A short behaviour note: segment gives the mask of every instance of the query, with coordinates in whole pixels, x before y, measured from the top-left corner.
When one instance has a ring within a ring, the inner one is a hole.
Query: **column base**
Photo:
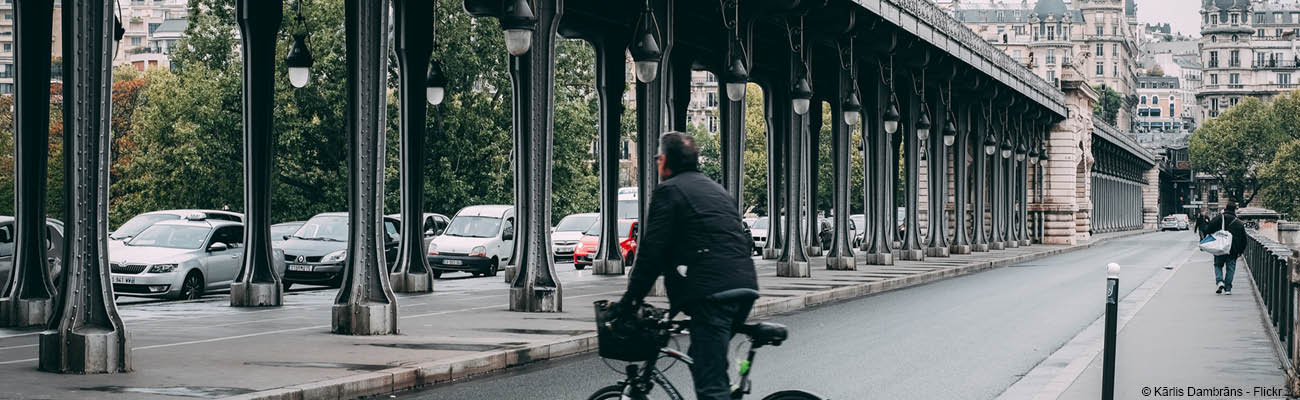
[[[394,293],[422,293],[433,292],[433,288],[428,274],[420,273],[391,273],[389,276],[390,284]]]
[[[805,261],[780,261],[777,265],[777,276],[782,277],[795,277],[797,278],[810,277],[811,273],[809,263]]]
[[[773,260],[779,258],[781,252],[780,249],[772,248],[763,249],[762,259],[767,260]]]
[[[949,246],[949,253],[955,255],[959,255],[970,254],[972,251],[972,245],[954,245]]]
[[[551,287],[520,288],[512,287],[510,290],[510,311],[529,312],[562,312],[562,306],[559,289]]]
[[[986,243],[982,244],[975,244],[971,245],[971,251],[974,252],[988,252],[990,249],[990,245]]]
[[[1022,246],[1029,246],[1032,244],[1032,240],[1028,239],[1022,239],[1019,241],[1019,245]]]
[[[504,277],[504,282],[509,283],[513,282],[517,274],[518,268],[513,265],[509,265],[504,269],[502,274]]]
[[[1004,242],[992,242],[988,245],[990,250],[1002,250],[1006,249],[1006,246]]]
[[[819,257],[823,255],[823,252],[820,246],[810,246],[806,248],[807,255],[811,257]]]
[[[930,247],[925,250],[927,257],[938,257],[942,258],[950,256],[950,251],[948,247]]]
[[[894,259],[893,254],[889,253],[870,253],[865,255],[865,263],[869,265],[894,265]]]
[[[592,273],[596,275],[623,275],[625,272],[622,260],[594,260],[592,264]]]
[[[42,326],[46,325],[53,310],[53,299],[20,299],[6,298],[0,300],[0,326],[7,327],[20,327]]]
[[[857,270],[855,259],[854,257],[847,257],[838,256],[834,257],[826,257],[826,266],[828,270]]]
[[[925,259],[926,251],[921,249],[914,249],[912,250],[896,250],[895,255],[898,260],[913,261],[922,261]]]
[[[84,374],[119,373],[131,372],[129,338],[124,331],[83,328],[65,332],[57,330],[46,330],[39,334],[39,353],[38,370],[57,373]]]
[[[1018,240],[1009,240],[1004,243],[1006,248],[1018,248],[1020,245]]]
[[[334,304],[332,310],[332,332],[337,334],[367,336],[372,335],[389,335],[398,333],[397,320],[397,304],[373,303],[364,303],[362,304]]]
[[[263,282],[254,282],[248,283],[242,282],[232,283],[230,290],[230,307],[277,307],[282,305],[283,301],[283,285],[272,282],[271,283]]]

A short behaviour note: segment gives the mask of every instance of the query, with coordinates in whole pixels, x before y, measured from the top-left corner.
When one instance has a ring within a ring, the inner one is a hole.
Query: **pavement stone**
[[[596,350],[592,301],[617,298],[626,286],[625,276],[596,276],[584,271],[567,271],[561,275],[566,307],[563,313],[516,313],[505,310],[509,287],[494,278],[490,286],[482,286],[483,280],[437,280],[434,294],[398,295],[399,335],[351,336],[329,334],[333,290],[288,293],[281,308],[230,308],[225,296],[197,301],[142,304],[119,308],[133,339],[135,371],[126,374],[60,375],[36,371],[36,330],[0,330],[0,397],[43,399],[84,398],[135,398],[344,399],[384,393],[499,371],[517,365]],[[811,259],[812,278],[776,278],[774,260],[757,260],[761,288],[794,288],[767,290],[752,310],[755,316],[796,311],[808,307],[913,286],[1088,247],[1144,231],[1099,235],[1079,245],[1037,245],[928,261],[898,261],[892,266],[860,265],[858,270],[826,270],[824,258]],[[649,298],[663,305],[665,298]]]

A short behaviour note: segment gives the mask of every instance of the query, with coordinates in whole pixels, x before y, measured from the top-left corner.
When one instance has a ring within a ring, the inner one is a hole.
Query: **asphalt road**
[[[761,349],[753,368],[755,399],[779,389],[803,388],[833,399],[992,399],[1103,314],[1106,264],[1114,261],[1124,266],[1121,297],[1166,266],[1190,252],[1193,234],[1185,232],[1166,232],[1118,240],[1090,249],[869,297],[828,305],[770,319],[788,325],[792,338],[781,347]],[[406,399],[583,399],[602,386],[614,383],[622,376],[608,368],[601,359],[590,354],[536,364],[485,377],[427,388],[397,396]],[[689,371],[680,364],[666,373],[682,392],[690,392]]]

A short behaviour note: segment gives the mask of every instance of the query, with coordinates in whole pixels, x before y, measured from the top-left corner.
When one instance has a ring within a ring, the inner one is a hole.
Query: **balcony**
[[[1268,60],[1262,62],[1257,60],[1251,64],[1253,69],[1273,69],[1292,70],[1300,68],[1300,60]]]

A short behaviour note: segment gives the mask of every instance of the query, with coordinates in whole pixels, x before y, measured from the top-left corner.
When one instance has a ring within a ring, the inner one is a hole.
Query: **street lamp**
[[[426,78],[426,93],[427,101],[433,105],[438,105],[442,103],[445,95],[445,88],[447,83],[447,79],[442,70],[440,62],[436,60],[431,60],[429,69]]]
[[[1010,142],[1009,138],[1008,138],[1002,142],[1001,147],[1001,154],[1002,158],[1006,159],[1012,157],[1013,148]]]
[[[744,100],[749,74],[738,51],[733,52],[724,77],[727,96],[731,101],[739,101]],[[740,45],[738,41],[733,47],[738,50]]]
[[[794,112],[798,115],[805,115],[808,111],[813,93],[805,72],[801,73],[792,90],[792,103]]]
[[[1039,153],[1039,158],[1038,160],[1040,165],[1046,164],[1048,162],[1049,158],[1048,152],[1044,147]]]
[[[634,32],[633,45],[629,50],[634,60],[636,78],[642,83],[649,83],[654,81],[657,77],[659,66],[662,56],[662,52],[657,39],[658,26],[648,2],[642,11],[640,20]],[[653,31],[650,29],[653,24]]]
[[[898,100],[895,94],[891,92],[887,107],[883,115],[883,127],[886,133],[891,134],[895,134],[898,130],[901,117],[898,105]]]
[[[850,91],[842,107],[842,111],[844,122],[848,125],[855,126],[860,122],[861,116],[862,106],[857,95],[856,90],[850,90]]]
[[[953,120],[956,118],[950,113],[946,121],[946,123],[942,131],[943,138],[943,142],[945,146],[951,146],[955,143],[956,137],[957,132]]]
[[[1022,143],[1018,145],[1015,151],[1015,157],[1016,161],[1024,161],[1026,157],[1026,146]]]
[[[994,155],[997,151],[997,145],[996,141],[991,133],[985,139],[983,143],[984,147],[984,151],[986,155],[990,156]]]
[[[305,33],[297,33],[293,35],[293,43],[286,57],[285,61],[288,68],[288,75],[290,82],[294,87],[299,88],[305,87],[310,82],[310,69],[313,63],[313,58],[308,48],[305,43],[307,36]]]
[[[500,21],[504,31],[507,51],[514,56],[519,56],[529,51],[533,32],[535,29],[536,17],[527,0],[506,0]]]
[[[924,141],[929,137],[931,125],[930,119],[928,115],[929,113],[928,106],[922,102],[920,115],[916,127],[916,133],[919,140]]]

